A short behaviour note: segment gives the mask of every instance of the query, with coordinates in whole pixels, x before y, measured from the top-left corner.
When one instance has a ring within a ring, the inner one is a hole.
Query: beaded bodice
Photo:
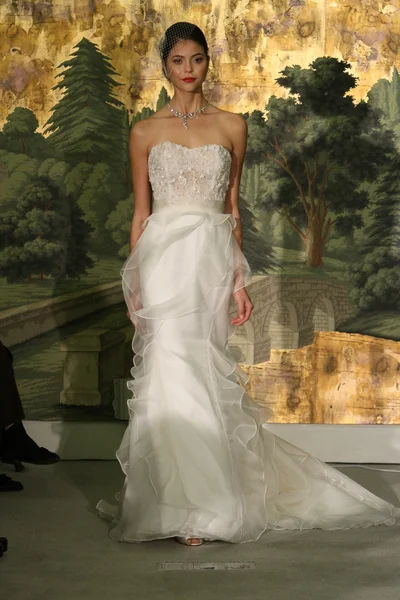
[[[152,213],[168,207],[208,210],[212,212],[224,212],[224,202],[230,179],[231,157],[229,150],[224,146],[217,144],[209,144],[192,148],[186,147],[173,142],[165,141],[153,147],[150,152],[148,162],[149,178],[153,192],[153,200]]]

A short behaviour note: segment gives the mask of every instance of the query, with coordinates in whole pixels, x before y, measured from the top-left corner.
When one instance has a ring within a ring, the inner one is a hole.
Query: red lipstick
[[[194,78],[184,78],[183,81],[186,82],[193,82],[194,80]]]

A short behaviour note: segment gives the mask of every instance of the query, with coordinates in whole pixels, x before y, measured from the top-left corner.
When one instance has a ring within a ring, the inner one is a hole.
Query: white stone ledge
[[[90,287],[90,288],[21,306],[8,309],[0,312],[0,338],[5,346],[11,346],[24,342],[101,309],[123,302],[121,282],[117,281]]]

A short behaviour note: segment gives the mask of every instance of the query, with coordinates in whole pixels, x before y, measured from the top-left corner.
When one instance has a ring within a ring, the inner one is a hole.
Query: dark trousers
[[[13,357],[11,351],[0,342],[0,429],[17,422],[23,420],[25,416],[15,379],[13,365]]]

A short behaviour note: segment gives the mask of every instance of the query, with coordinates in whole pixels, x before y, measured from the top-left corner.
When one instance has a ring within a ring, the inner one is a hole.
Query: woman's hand
[[[142,332],[142,327],[138,318],[135,313],[139,310],[143,308],[143,304],[139,298],[133,295],[132,295],[130,299],[130,305],[134,312],[130,313],[129,309],[126,314],[129,319],[134,326],[136,330],[140,333]]]
[[[249,297],[245,288],[242,288],[237,291],[233,293],[234,300],[238,307],[238,315],[231,320],[231,324],[238,326],[246,322],[249,318],[253,309],[253,305]]]

